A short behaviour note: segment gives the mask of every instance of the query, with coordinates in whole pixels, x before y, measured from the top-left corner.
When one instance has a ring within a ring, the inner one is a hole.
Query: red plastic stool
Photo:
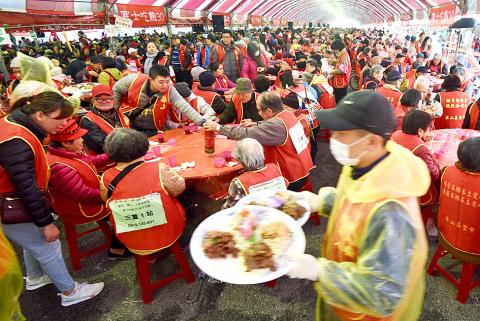
[[[308,178],[305,185],[299,190],[299,192],[304,191],[314,192],[313,191],[313,189],[310,178],[308,176]],[[318,227],[321,223],[320,222],[320,216],[318,215],[312,215],[309,217],[309,221],[313,221]]]
[[[111,241],[112,232],[107,222],[105,221],[99,221],[95,222],[100,226],[78,233],[77,234],[76,227],[77,225],[68,223],[64,221],[64,226],[66,237],[68,247],[71,259],[72,267],[74,271],[78,271],[81,267],[81,259],[89,256],[95,253],[109,248]],[[85,251],[81,251],[78,246],[78,239],[82,237],[97,231],[99,230],[102,231],[106,238],[106,242],[98,246],[92,248]]]
[[[152,256],[157,254],[157,253],[150,255],[135,255],[135,259],[137,275],[140,284],[143,302],[147,304],[151,303],[153,299],[153,291],[168,283],[183,277],[188,284],[194,282],[195,278],[191,270],[179,244],[178,241],[165,250],[168,250],[175,255],[177,263],[180,267],[181,271],[176,273],[161,280],[157,280],[152,283],[150,273],[150,265],[155,263],[155,260],[152,260]]]
[[[476,269],[480,267],[480,264],[477,264],[460,259],[462,262],[462,268],[461,275],[459,280],[443,268],[438,264],[438,260],[442,257],[448,254],[454,255],[454,251],[456,250],[451,251],[446,249],[447,245],[441,245],[444,243],[443,239],[440,234],[439,237],[441,244],[439,244],[437,249],[427,270],[427,274],[434,275],[435,270],[437,271],[449,280],[458,290],[457,297],[457,301],[463,304],[467,302],[469,295],[470,291],[474,288],[480,286],[480,280],[473,281],[473,276]],[[478,262],[480,262],[480,256],[476,255]]]
[[[276,286],[277,280],[278,279],[274,279],[274,280],[269,281],[265,283],[267,287],[272,288],[274,288]]]

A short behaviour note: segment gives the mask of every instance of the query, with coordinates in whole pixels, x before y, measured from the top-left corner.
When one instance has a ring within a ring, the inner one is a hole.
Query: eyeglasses
[[[109,103],[115,100],[114,99],[113,97],[109,97],[107,98],[94,98],[94,101],[104,103]]]

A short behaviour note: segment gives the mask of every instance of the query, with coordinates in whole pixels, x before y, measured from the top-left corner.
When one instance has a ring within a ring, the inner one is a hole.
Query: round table
[[[189,134],[185,134],[183,129],[175,129],[164,132],[164,139],[165,143],[160,144],[162,148],[161,161],[167,164],[169,163],[168,158],[171,156],[176,156],[177,167],[182,163],[195,161],[195,168],[179,169],[178,173],[185,179],[187,184],[194,187],[198,191],[204,192],[214,198],[219,198],[225,195],[231,180],[238,175],[242,168],[240,164],[232,166],[215,167],[214,160],[220,157],[223,151],[232,151],[236,141],[225,138],[215,138],[215,152],[207,155],[204,151],[204,129]],[[177,144],[170,146],[167,142],[171,139],[175,139]],[[157,137],[155,136],[150,138],[151,141],[157,141]]]
[[[469,138],[474,137],[480,136],[480,131],[469,129],[441,129],[432,131],[433,136],[432,140],[427,142],[426,145],[435,155],[439,163],[441,168],[454,164],[458,161],[457,152],[458,147],[461,142]]]

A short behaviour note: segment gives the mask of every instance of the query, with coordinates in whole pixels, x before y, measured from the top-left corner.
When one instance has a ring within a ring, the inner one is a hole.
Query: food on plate
[[[216,231],[214,230],[207,233],[203,241],[203,249],[207,257],[212,259],[219,258],[226,258],[229,254],[236,258],[239,251],[237,247],[232,234],[228,232]]]
[[[298,219],[304,215],[307,211],[307,209],[298,203],[292,198],[278,209],[282,211],[289,215],[295,219]]]
[[[254,214],[249,211],[245,209],[240,211],[236,213],[232,221],[233,226],[234,230],[238,231],[244,239],[249,239],[254,233],[256,229],[257,225],[256,218]]]
[[[285,250],[290,244],[292,240],[292,233],[288,227],[282,222],[278,221],[274,221],[267,224],[262,225],[259,230],[259,233],[262,239],[272,250],[274,254],[279,254],[285,251]]]
[[[292,217],[297,220],[303,216],[308,210],[297,202],[296,198],[287,192],[283,191],[277,191],[275,194],[269,197],[262,198],[250,201],[247,205],[256,205],[269,207],[278,209],[284,212]]]
[[[246,249],[242,253],[246,267],[246,271],[249,272],[256,269],[260,269],[267,268],[272,271],[276,271],[276,267],[273,258],[273,253],[270,247],[264,242],[255,242]]]

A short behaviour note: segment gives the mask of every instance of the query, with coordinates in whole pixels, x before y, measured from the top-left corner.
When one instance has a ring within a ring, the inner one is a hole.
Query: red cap
[[[294,62],[292,58],[283,58],[283,61],[287,63],[292,69],[294,65]]]
[[[111,88],[107,85],[102,84],[100,85],[94,86],[92,90],[92,96],[95,97],[102,94],[105,94],[113,96],[113,92]]]
[[[87,129],[80,128],[77,123],[77,119],[73,118],[72,118],[67,121],[67,123],[65,126],[58,130],[56,134],[50,134],[49,137],[51,141],[65,142],[66,141],[72,141],[81,137],[88,133]]]

